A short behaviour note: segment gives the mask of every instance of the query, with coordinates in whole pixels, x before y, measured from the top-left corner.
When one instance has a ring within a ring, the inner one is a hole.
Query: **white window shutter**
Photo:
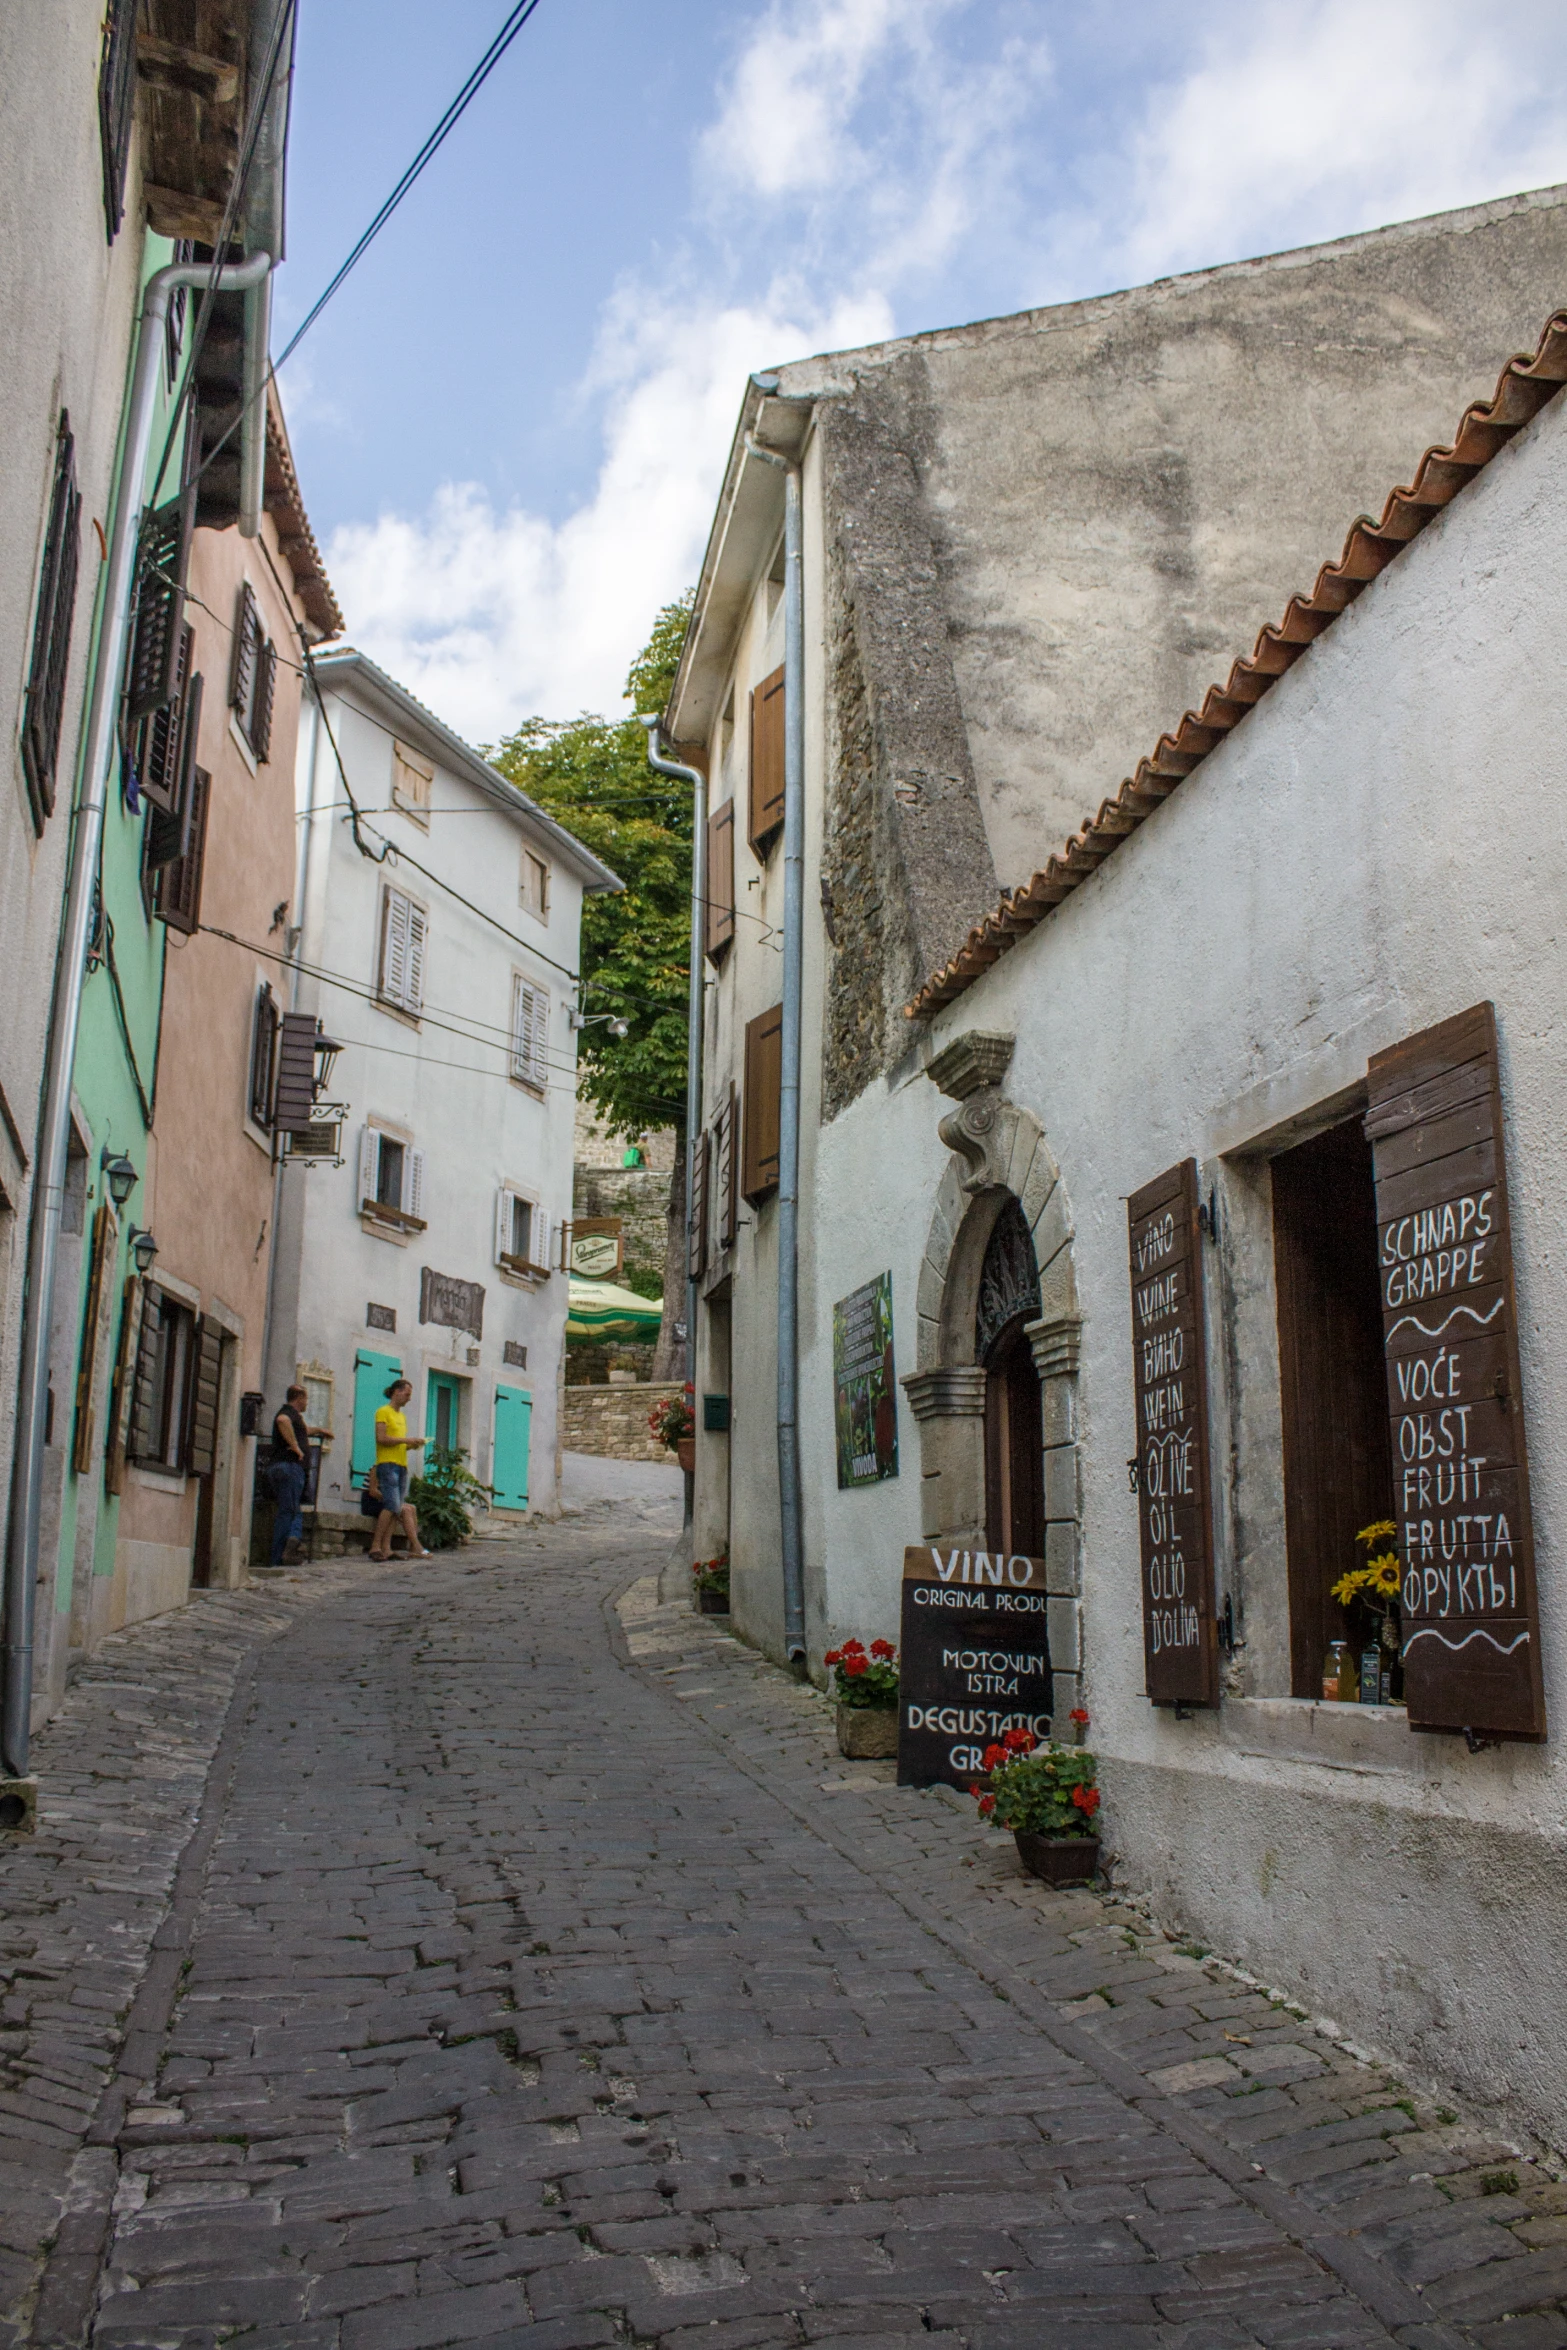
[[[551,1237],[550,1219],[535,1205],[532,1214],[532,1227],[530,1237],[530,1262],[548,1269],[550,1262],[549,1254]]]
[[[380,1138],[378,1130],[367,1125],[362,1131],[359,1159],[359,1189],[356,1207],[376,1198],[379,1173]]]
[[[495,1252],[497,1262],[511,1251],[512,1193],[503,1186],[497,1193]]]
[[[526,982],[518,975],[514,973],[511,1024],[511,1075],[523,1080],[528,1076],[529,990]]]
[[[422,1151],[408,1147],[404,1154],[404,1212],[421,1220],[424,1215],[425,1155]]]
[[[381,992],[393,1002],[403,1003],[407,981],[409,901],[399,892],[388,887],[384,897],[380,982]]]
[[[550,999],[548,990],[536,987],[533,991],[532,1050],[535,1083],[543,1088],[547,1083],[547,1058],[550,1010]]]
[[[421,1009],[427,918],[425,912],[409,903],[407,924],[408,943],[405,1004],[406,1008],[416,1012]]]

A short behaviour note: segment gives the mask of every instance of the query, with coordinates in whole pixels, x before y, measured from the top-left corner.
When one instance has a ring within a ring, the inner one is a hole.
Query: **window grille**
[[[78,573],[81,497],[75,477],[74,442],[67,413],[62,410],[57,433],[53,479],[39,584],[22,732],[22,757],[34,827],[41,834],[53,810]]]

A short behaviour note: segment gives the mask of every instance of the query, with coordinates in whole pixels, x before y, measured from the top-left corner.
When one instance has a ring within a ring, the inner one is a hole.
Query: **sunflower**
[[[1392,1538],[1396,1532],[1396,1525],[1394,1521],[1378,1521],[1359,1531],[1355,1538],[1356,1542],[1370,1546],[1382,1540]]]

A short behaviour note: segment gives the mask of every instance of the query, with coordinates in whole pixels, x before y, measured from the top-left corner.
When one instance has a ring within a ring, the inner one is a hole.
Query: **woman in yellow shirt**
[[[411,1383],[399,1378],[385,1390],[386,1400],[375,1413],[375,1475],[382,1506],[373,1535],[368,1557],[383,1562],[389,1559],[392,1533],[399,1518],[408,1541],[410,1556],[422,1558],[432,1555],[421,1544],[414,1505],[407,1498],[409,1449],[421,1449],[425,1440],[407,1437],[406,1407],[412,1393]]]

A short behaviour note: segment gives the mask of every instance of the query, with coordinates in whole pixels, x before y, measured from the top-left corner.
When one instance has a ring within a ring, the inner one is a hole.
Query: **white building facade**
[[[373,1413],[394,1376],[411,1381],[410,1429],[433,1447],[460,1449],[504,1516],[557,1510],[558,1415],[568,1294],[560,1234],[571,1213],[578,952],[583,894],[619,886],[603,865],[364,655],[348,650],[316,661],[320,706],[307,705],[299,760],[299,930],[290,963],[256,967],[258,1033],[288,1009],[309,1013],[341,1049],[321,1090],[344,1109],[335,1160],[294,1152],[280,1169],[266,1407],[275,1410],[290,1382],[308,1388],[310,1424],[326,1429],[317,1502],[322,1512],[353,1512],[374,1454]]]

